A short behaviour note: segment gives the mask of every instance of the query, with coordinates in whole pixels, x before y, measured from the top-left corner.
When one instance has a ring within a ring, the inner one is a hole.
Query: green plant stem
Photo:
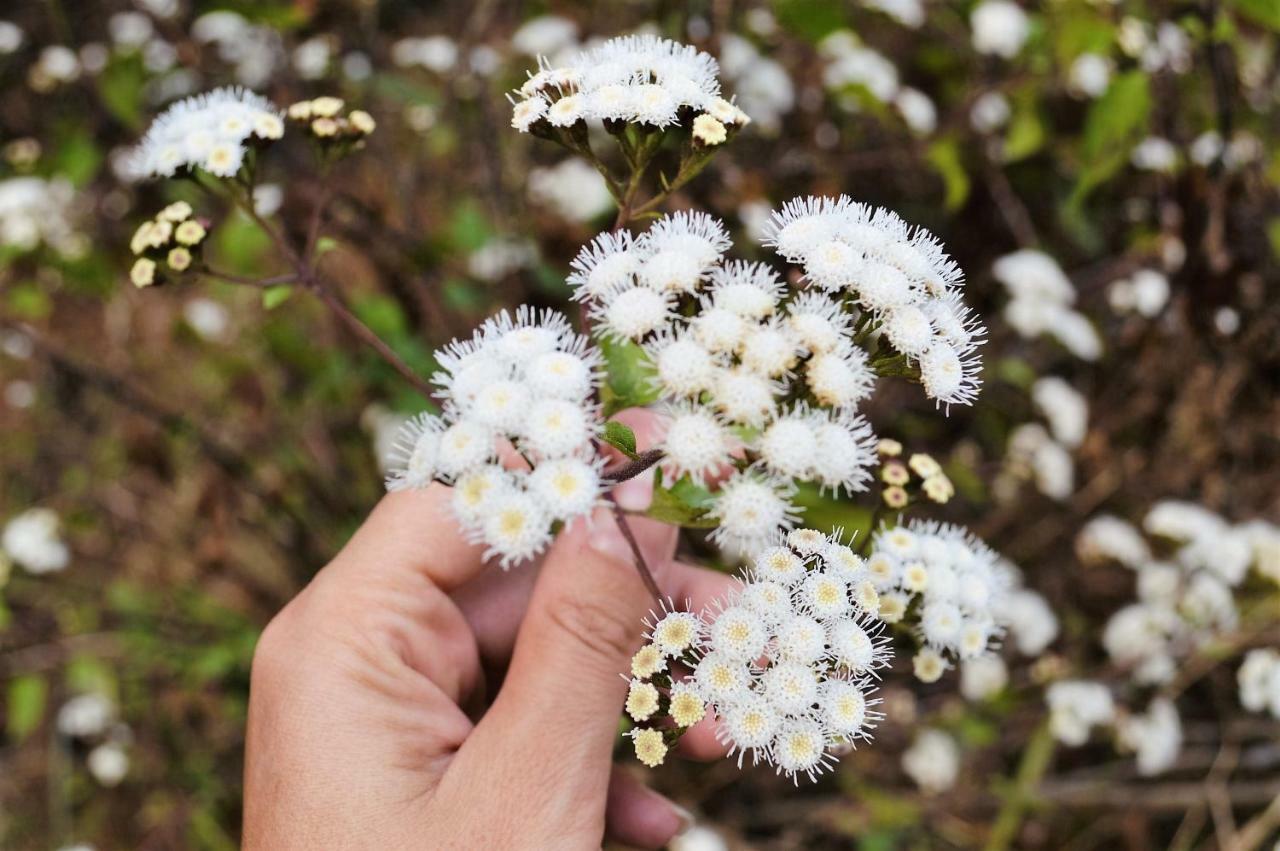
[[[1015,775],[1013,788],[1009,790],[994,822],[986,844],[985,851],[1006,851],[1016,837],[1026,811],[1035,799],[1037,789],[1050,765],[1055,748],[1053,737],[1047,722],[1037,727],[1025,746]]]

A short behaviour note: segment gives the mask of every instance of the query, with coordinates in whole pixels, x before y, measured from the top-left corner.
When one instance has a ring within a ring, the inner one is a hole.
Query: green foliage
[[[606,417],[626,408],[648,405],[657,399],[657,393],[650,380],[651,371],[648,359],[643,350],[633,343],[604,340],[601,345],[607,364],[608,380],[602,391],[602,396]]]
[[[7,690],[7,732],[10,737],[20,741],[24,739],[40,726],[44,716],[48,690],[48,684],[42,676],[32,674],[18,676],[10,681]]]
[[[637,457],[637,442],[633,429],[616,420],[611,420],[605,423],[604,441],[617,449],[627,456],[633,459]]]
[[[1080,204],[1092,190],[1109,179],[1126,163],[1131,147],[1145,134],[1152,103],[1148,79],[1142,71],[1134,70],[1117,76],[1103,96],[1092,105],[1086,118],[1081,155],[1082,167],[1072,198],[1072,204]]]
[[[686,474],[669,487],[663,485],[663,473],[660,468],[655,470],[653,498],[646,516],[661,522],[697,529],[709,529],[717,527],[719,522],[708,513],[714,502],[714,497],[705,487],[694,484]]]
[[[845,25],[845,17],[840,4],[828,2],[824,0],[775,0],[774,10],[779,22],[783,27],[812,42],[816,42],[833,31]]]
[[[945,189],[944,206],[949,211],[954,211],[963,206],[969,195],[971,182],[963,164],[960,146],[955,139],[941,139],[931,145],[928,152],[929,161],[943,178]]]
[[[1231,0],[1231,5],[1247,18],[1276,32],[1280,32],[1280,4],[1273,0]]]

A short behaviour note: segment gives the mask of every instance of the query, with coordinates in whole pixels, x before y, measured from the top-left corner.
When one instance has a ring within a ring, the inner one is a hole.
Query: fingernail
[[[613,495],[619,506],[628,511],[635,512],[643,512],[649,509],[652,499],[654,476],[653,467],[634,478],[621,483],[614,488]]]
[[[680,826],[673,838],[678,838],[687,834],[696,825],[696,820],[691,812],[677,804],[672,803],[672,807],[678,817]]]
[[[600,512],[593,520],[588,536],[588,545],[594,551],[610,559],[620,561],[630,561],[632,557],[632,552],[629,544],[620,529],[616,518],[606,512]]]

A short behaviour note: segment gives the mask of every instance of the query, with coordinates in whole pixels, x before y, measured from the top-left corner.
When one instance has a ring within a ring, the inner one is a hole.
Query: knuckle
[[[632,623],[619,606],[607,600],[598,600],[571,594],[562,594],[551,600],[547,610],[549,621],[557,632],[586,658],[597,662],[603,667],[616,668],[633,654],[639,643],[638,624]]]

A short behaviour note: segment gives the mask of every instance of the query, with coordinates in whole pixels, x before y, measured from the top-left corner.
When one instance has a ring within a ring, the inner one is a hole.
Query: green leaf
[[[111,61],[98,78],[99,95],[106,109],[118,120],[127,127],[133,130],[139,129],[142,123],[142,99],[146,77],[146,73],[139,56],[135,54]]]
[[[1280,217],[1271,218],[1266,227],[1268,238],[1273,254],[1280,259]]]
[[[715,500],[714,496],[704,488],[693,484],[686,475],[670,488],[662,487],[662,472],[659,468],[655,473],[653,498],[646,516],[664,523],[689,528],[711,529],[719,525],[719,521],[707,514]]]
[[[10,682],[7,693],[7,727],[9,735],[16,740],[23,740],[41,724],[46,704],[48,687],[46,681],[38,675],[24,675],[15,678]]]
[[[1134,144],[1145,134],[1151,106],[1151,97],[1147,77],[1143,72],[1136,70],[1118,76],[1111,84],[1106,93],[1092,105],[1086,117],[1081,155],[1084,166],[1072,196],[1072,204],[1077,205],[1095,188],[1105,182],[1122,168]]]
[[[1232,4],[1240,14],[1256,23],[1269,28],[1280,33],[1280,3],[1275,0],[1232,0]]]
[[[949,211],[957,210],[966,202],[970,191],[971,183],[963,165],[959,146],[954,138],[938,140],[929,147],[927,156],[930,162],[943,178],[945,189],[944,207]]]
[[[1034,154],[1044,146],[1047,136],[1045,127],[1039,112],[1037,103],[1033,94],[1017,101],[1004,142],[1002,154],[1006,162],[1016,162]]]
[[[845,18],[840,4],[822,0],[779,0],[775,4],[775,14],[780,24],[787,29],[814,42],[845,25]]]
[[[69,130],[59,143],[53,156],[53,171],[69,180],[77,187],[83,187],[93,179],[102,163],[103,155],[89,132],[80,126]]]
[[[631,428],[616,420],[610,420],[605,425],[604,440],[622,452],[630,458],[635,459],[637,455],[637,447],[636,436]]]
[[[293,289],[290,285],[281,285],[265,288],[262,293],[262,303],[265,310],[272,310],[281,305],[291,297]]]
[[[604,340],[602,347],[607,366],[608,381],[602,392],[606,417],[626,408],[648,405],[657,399],[657,394],[650,380],[650,368],[648,357],[640,347],[630,342],[618,343]]]

